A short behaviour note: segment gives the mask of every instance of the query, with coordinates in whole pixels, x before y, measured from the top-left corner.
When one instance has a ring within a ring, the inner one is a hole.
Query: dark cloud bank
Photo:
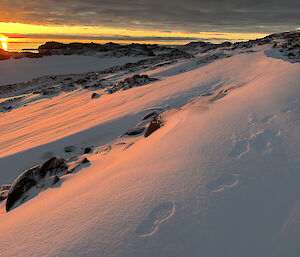
[[[1,21],[14,21],[28,23],[38,23],[78,25],[98,25],[121,28],[150,29],[157,29],[167,31],[181,31],[192,32],[209,31],[270,33],[279,31],[292,30],[300,27],[300,0],[294,0],[182,0],[80,0],[0,0],[1,12]]]

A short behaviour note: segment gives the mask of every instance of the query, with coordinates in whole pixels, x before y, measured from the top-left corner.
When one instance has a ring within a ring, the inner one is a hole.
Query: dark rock
[[[59,157],[53,157],[47,161],[41,166],[40,167],[36,173],[41,179],[45,177],[47,175],[51,176],[56,175],[65,171],[67,171],[68,167],[68,166],[65,160]]]
[[[31,168],[22,173],[14,182],[9,190],[6,205],[6,210],[7,212],[11,210],[14,204],[31,188],[36,185],[37,185],[37,181],[35,178],[35,172],[39,169],[40,165],[35,167]]]
[[[146,137],[150,136],[150,135],[161,127],[163,126],[163,122],[162,121],[159,117],[160,116],[158,116],[154,118],[149,125],[148,129],[146,131],[144,136]]]
[[[83,55],[88,55],[98,53],[103,53],[104,56],[113,56],[117,57],[126,56],[155,56],[154,51],[162,51],[170,48],[156,45],[136,44],[122,45],[110,42],[105,44],[87,43],[74,43],[66,44],[55,42],[48,42],[38,48],[40,55],[70,55],[74,54]]]
[[[93,93],[91,98],[94,99],[98,98],[100,95],[96,93]]]
[[[80,162],[84,164],[85,163],[90,163],[90,161],[86,158],[85,158]]]
[[[136,128],[129,129],[126,133],[125,131],[124,135],[128,135],[131,136],[141,134],[143,131],[144,133],[145,127],[134,127]]]
[[[80,84],[84,84],[88,82],[86,79],[80,79],[78,80],[74,83]]]
[[[71,146],[66,146],[64,149],[64,151],[68,153],[73,152],[77,149],[76,148],[74,145],[69,145]]]
[[[10,211],[13,207],[16,202],[24,197],[25,193],[33,187],[41,183],[43,179],[55,176],[60,173],[67,172],[68,166],[65,160],[59,157],[53,157],[47,161],[42,165],[38,165],[23,172],[20,176],[16,178],[11,187],[8,193],[7,201],[6,206],[6,211]]]
[[[84,150],[84,154],[87,154],[91,152],[92,150],[92,148],[88,147],[87,146]]]
[[[53,185],[57,183],[60,179],[58,176],[51,176],[50,179],[50,184]]]
[[[136,74],[136,75],[127,78],[122,81],[119,82],[107,91],[111,94],[120,90],[126,90],[131,88],[140,86],[145,85],[153,81],[155,81],[159,79],[149,77],[148,75],[140,75]]]
[[[146,120],[151,117],[158,114],[156,113],[158,112],[153,112],[155,111],[151,112],[145,115],[142,120]]]

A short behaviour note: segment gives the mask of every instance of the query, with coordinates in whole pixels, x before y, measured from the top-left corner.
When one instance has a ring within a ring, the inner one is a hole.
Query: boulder
[[[147,130],[146,131],[144,135],[146,137],[150,136],[150,135],[161,127],[163,126],[163,121],[158,117],[160,116],[158,116],[154,118],[150,123]]]
[[[40,179],[44,178],[47,175],[51,176],[56,175],[65,171],[67,171],[68,167],[67,163],[66,162],[63,158],[59,157],[52,157],[41,166],[40,167],[36,172]]]
[[[84,160],[83,158],[81,162],[82,164],[86,163],[90,163],[90,162],[87,158],[84,158]]]
[[[93,93],[91,98],[94,99],[98,98],[100,95],[96,93]]]
[[[84,150],[84,154],[86,154],[91,153],[92,149],[91,147],[86,147]]]
[[[37,185],[37,181],[35,177],[35,173],[39,168],[41,166],[36,166],[25,171],[16,179],[9,190],[6,205],[6,210],[7,212],[11,210],[15,203],[20,199],[21,199],[24,194],[31,188],[36,185]]]
[[[24,201],[26,198],[26,192],[36,185],[42,185],[46,182],[53,184],[57,182],[57,174],[61,174],[68,170],[68,166],[65,160],[59,157],[53,157],[44,163],[44,164],[33,167],[25,171],[15,179],[8,193],[6,207],[6,211],[10,211],[18,200]]]

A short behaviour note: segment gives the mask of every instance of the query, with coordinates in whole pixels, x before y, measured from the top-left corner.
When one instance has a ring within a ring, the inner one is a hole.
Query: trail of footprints
[[[276,139],[280,136],[280,130],[271,129],[262,129],[256,129],[254,133],[253,131],[248,138],[239,139],[234,137],[233,144],[233,148],[227,156],[234,159],[238,159],[246,154],[251,151],[253,151],[259,154],[266,154],[272,152],[272,145]],[[214,192],[220,192],[226,189],[235,187],[239,183],[239,179],[238,175],[234,174],[226,174],[209,183],[206,187],[209,191]],[[255,114],[249,114],[248,120],[249,126],[263,125],[264,127],[278,117],[275,115],[268,115],[264,117],[260,120],[256,118]]]
[[[248,138],[240,139],[235,138],[233,142],[233,147],[228,156],[231,158],[238,159],[249,152],[254,151],[259,154],[265,154],[269,153],[273,150],[272,147],[273,141],[280,136],[280,130],[279,130],[265,128],[252,132]],[[174,215],[175,209],[175,204],[171,202],[167,202],[159,205],[154,209],[150,213],[144,221],[139,226],[136,231],[136,234],[142,237],[152,236],[159,228],[160,224],[169,219]],[[207,189],[212,192],[220,192],[236,186],[239,182],[239,178],[237,174],[226,174],[219,177],[206,185]],[[278,117],[275,115],[268,115],[259,120],[256,118],[255,114],[250,114],[248,117],[249,126],[262,125],[268,125]],[[284,114],[292,111],[296,111],[299,109],[296,105],[299,99],[294,98],[289,100],[290,105],[281,110]]]
[[[228,156],[231,158],[238,159],[250,151],[254,151],[260,154],[266,154],[272,152],[272,144],[276,138],[280,135],[280,130],[270,129],[261,129],[255,131],[250,134],[250,137],[242,139],[234,139],[233,143],[233,147],[231,151]],[[268,115],[264,117],[259,121],[254,114],[250,114],[248,118],[248,122],[250,126],[257,124],[268,124],[278,117],[275,115]]]

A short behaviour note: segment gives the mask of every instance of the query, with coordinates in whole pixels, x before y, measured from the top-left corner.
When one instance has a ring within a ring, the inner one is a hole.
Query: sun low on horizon
[[[2,49],[6,51],[8,51],[7,40],[8,42],[8,37],[4,36],[1,36],[0,39],[2,45]]]

